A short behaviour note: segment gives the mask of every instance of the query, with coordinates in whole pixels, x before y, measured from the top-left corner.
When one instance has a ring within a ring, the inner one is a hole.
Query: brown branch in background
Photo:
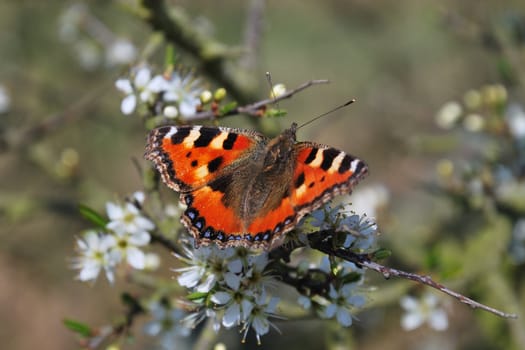
[[[241,102],[256,100],[258,89],[258,78],[233,65],[230,61],[234,56],[238,57],[240,52],[238,48],[229,47],[206,36],[201,32],[195,29],[193,24],[181,8],[167,7],[163,0],[141,0],[142,6],[144,11],[140,12],[147,23],[155,30],[162,32],[166,39],[196,57],[200,60],[201,69],[226,89]]]
[[[248,10],[244,36],[244,52],[239,63],[239,65],[249,72],[255,72],[257,67],[257,60],[263,28],[263,17],[266,0],[251,0]]]
[[[330,238],[334,233],[330,231],[320,231],[308,235],[311,247],[332,256],[336,256],[345,260],[380,273],[387,279],[393,276],[407,279],[427,285],[453,297],[470,307],[484,310],[504,318],[517,318],[517,314],[506,313],[475,301],[459,293],[454,291],[439,283],[434,281],[428,276],[424,276],[388,267],[372,261],[370,254],[358,254],[348,250],[339,248],[335,248]]]
[[[300,85],[294,89],[286,91],[285,93],[275,98],[271,98],[263,100],[250,104],[244,106],[240,106],[233,109],[222,115],[217,115],[217,112],[212,111],[208,111],[197,113],[192,116],[187,117],[187,119],[193,121],[206,120],[210,120],[214,119],[218,117],[223,117],[240,114],[246,114],[256,116],[260,116],[260,109],[270,104],[278,102],[282,100],[290,98],[297,93],[305,89],[314,85],[325,84],[330,82],[327,80],[310,80]]]

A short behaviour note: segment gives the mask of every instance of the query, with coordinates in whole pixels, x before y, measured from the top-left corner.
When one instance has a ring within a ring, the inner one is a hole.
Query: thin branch
[[[210,120],[215,119],[219,117],[225,117],[240,114],[246,114],[256,116],[260,116],[260,110],[267,105],[278,102],[282,100],[290,98],[294,95],[301,91],[306,89],[314,85],[325,84],[329,83],[329,81],[324,79],[319,80],[311,80],[304,83],[300,85],[294,89],[286,91],[285,93],[275,98],[270,98],[263,100],[250,104],[243,106],[239,106],[221,115],[217,115],[217,112],[213,111],[206,111],[195,114],[185,118],[188,120],[194,121],[205,120]]]
[[[423,276],[413,273],[407,272],[382,265],[373,261],[369,254],[358,254],[348,250],[334,247],[331,239],[328,239],[333,235],[333,231],[320,231],[308,235],[311,247],[327,254],[335,256],[380,273],[387,279],[393,276],[403,278],[424,284],[436,289],[455,298],[461,302],[475,309],[478,308],[504,318],[517,318],[517,315],[512,313],[506,313],[475,301],[459,293],[454,291],[439,283],[434,281],[428,276]]]
[[[166,248],[171,252],[178,254],[181,254],[181,250],[179,245],[173,241],[169,239],[162,234],[157,232],[150,232],[151,242],[153,243],[157,243]]]

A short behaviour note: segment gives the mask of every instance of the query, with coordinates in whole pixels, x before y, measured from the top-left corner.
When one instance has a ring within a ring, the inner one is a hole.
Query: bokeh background
[[[264,72],[271,72],[273,81],[294,87],[310,79],[330,79],[330,85],[315,86],[280,104],[289,114],[273,122],[279,131],[295,122],[304,122],[355,96],[358,103],[301,129],[298,138],[332,145],[367,160],[371,175],[360,186],[380,185],[390,193],[379,221],[382,234],[381,246],[392,250],[393,257],[384,263],[416,272],[429,273],[446,282],[439,265],[428,264],[430,252],[445,237],[458,236],[471,217],[458,218],[446,227],[443,222],[455,214],[452,202],[426,188],[440,180],[435,165],[444,158],[468,161],[473,149],[462,149],[465,134],[443,131],[435,125],[435,116],[446,102],[462,99],[466,91],[494,84],[505,87],[509,100],[525,103],[523,72],[525,68],[525,4],[521,1],[433,1],[298,0],[265,2],[254,76],[260,100],[268,96],[268,85]],[[122,115],[119,108],[122,96],[114,87],[114,80],[126,74],[131,63],[110,54],[111,44],[117,39],[133,45],[137,61],[159,38],[142,18],[134,1],[5,1],[0,1],[0,84],[8,104],[0,116],[0,342],[5,349],[78,349],[77,336],[62,326],[63,318],[76,318],[94,326],[112,322],[121,315],[120,292],[132,288],[124,280],[111,287],[102,277],[92,286],[75,281],[75,272],[69,268],[76,236],[91,225],[78,215],[77,206],[80,202],[102,211],[106,201],[119,199],[143,187],[133,159],[146,166],[142,158],[146,132],[139,117]],[[384,281],[369,271],[377,306],[360,314],[354,326],[347,331],[351,336],[346,348],[373,349],[478,349],[524,348],[523,320],[507,321],[471,309],[446,296],[450,326],[442,333],[425,326],[407,333],[400,326],[401,309],[397,301],[404,294],[423,290],[408,281]],[[201,31],[232,48],[232,56],[241,51],[249,2],[187,0],[166,2],[183,9]],[[281,324],[282,336],[274,332],[263,338],[263,348],[322,348],[330,327],[317,320],[290,320]],[[515,302],[510,304],[500,295],[489,298],[476,285],[461,283],[461,271],[449,278],[454,288],[513,313],[523,314],[525,291],[518,263],[500,273],[503,280],[509,276]],[[72,6],[82,6],[92,19],[100,20],[96,41],[83,29],[78,37],[68,35]],[[154,342],[141,335],[141,319],[134,327],[138,340],[125,344],[128,349],[150,348]],[[219,339],[231,348],[242,348],[235,331],[224,333]],[[221,125],[249,126],[245,116],[225,119]],[[162,68],[163,49],[157,49],[148,60]],[[196,65],[195,58],[181,50],[177,53],[188,66]],[[159,273],[171,274],[168,257]],[[455,245],[450,248],[459,256],[467,246]],[[493,260],[490,248],[479,259]]]

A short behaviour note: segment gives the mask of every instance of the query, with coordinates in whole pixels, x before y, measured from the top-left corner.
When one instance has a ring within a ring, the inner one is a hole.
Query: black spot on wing
[[[295,182],[295,188],[298,188],[303,184],[305,180],[305,176],[304,172],[301,172],[301,173],[297,178]]]
[[[338,172],[342,174],[350,169],[351,163],[352,162],[354,158],[348,155],[345,155],[339,167]]]
[[[229,133],[226,139],[224,140],[223,145],[223,149],[228,150],[234,149],[233,148],[233,147],[238,136],[238,134],[234,133]]]
[[[223,160],[224,160],[222,156],[219,156],[210,161],[207,166],[208,167],[208,171],[211,173],[215,172],[220,166],[223,162]]]
[[[332,165],[333,161],[341,151],[331,148],[323,150],[323,160],[321,164],[321,169],[325,170],[326,172]]]
[[[197,160],[193,160],[190,164],[192,167],[196,167],[198,165],[198,161]]]
[[[171,140],[172,144],[179,144],[183,142],[185,138],[189,135],[192,129],[191,127],[188,127],[184,128],[177,128],[177,132],[171,136]]]
[[[200,135],[194,142],[194,147],[207,147],[216,136],[221,133],[220,129],[216,128],[208,128],[210,127],[204,128],[204,127],[199,130],[200,131]]]
[[[316,157],[318,150],[317,148],[312,148],[312,149],[309,154],[305,161],[305,164],[310,164]]]

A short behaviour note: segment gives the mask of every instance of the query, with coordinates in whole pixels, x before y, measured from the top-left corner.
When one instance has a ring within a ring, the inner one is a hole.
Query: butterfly
[[[240,246],[270,250],[282,244],[286,233],[294,228],[302,217],[338,195],[351,192],[354,186],[367,174],[368,168],[363,161],[332,147],[312,142],[296,142],[296,123],[275,138],[271,139],[255,131],[223,127],[199,126],[162,126],[151,131],[147,139],[145,158],[153,162],[163,181],[168,187],[180,193],[180,199],[187,207],[180,220],[194,237],[196,246],[214,243],[221,248]]]

